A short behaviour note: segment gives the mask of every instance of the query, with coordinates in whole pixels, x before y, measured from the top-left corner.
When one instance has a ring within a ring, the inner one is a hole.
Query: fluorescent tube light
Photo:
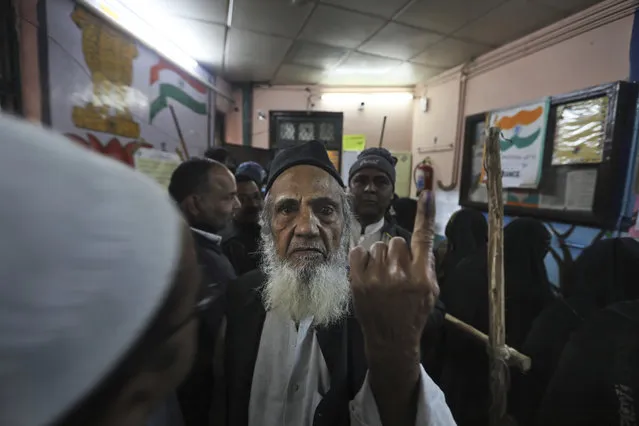
[[[364,101],[368,100],[405,101],[412,100],[414,97],[413,93],[407,92],[387,92],[365,93],[336,93],[325,93],[321,95],[321,99],[325,101]]]

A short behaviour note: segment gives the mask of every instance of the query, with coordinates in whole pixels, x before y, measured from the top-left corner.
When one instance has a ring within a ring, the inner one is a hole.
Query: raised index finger
[[[411,250],[414,261],[424,262],[428,260],[432,251],[434,234],[435,210],[435,204],[434,193],[430,191],[423,191],[419,198],[417,206],[417,210],[411,244]]]

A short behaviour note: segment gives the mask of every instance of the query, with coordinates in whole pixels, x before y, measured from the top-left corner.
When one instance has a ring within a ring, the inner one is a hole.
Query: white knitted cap
[[[166,192],[147,177],[122,164],[77,146],[63,137],[35,126],[0,116],[0,426],[42,426],[55,421],[84,397],[113,369],[145,330],[167,296],[181,253],[181,218]]]

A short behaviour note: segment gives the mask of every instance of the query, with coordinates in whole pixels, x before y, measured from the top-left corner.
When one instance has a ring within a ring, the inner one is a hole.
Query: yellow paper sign
[[[342,151],[363,151],[366,146],[366,137],[362,133],[358,135],[343,135],[343,142]]]

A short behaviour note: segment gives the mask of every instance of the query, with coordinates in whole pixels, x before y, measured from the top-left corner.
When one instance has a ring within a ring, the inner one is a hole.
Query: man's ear
[[[181,202],[181,207],[184,213],[189,217],[198,217],[201,210],[200,207],[199,199],[197,195],[189,195]]]

